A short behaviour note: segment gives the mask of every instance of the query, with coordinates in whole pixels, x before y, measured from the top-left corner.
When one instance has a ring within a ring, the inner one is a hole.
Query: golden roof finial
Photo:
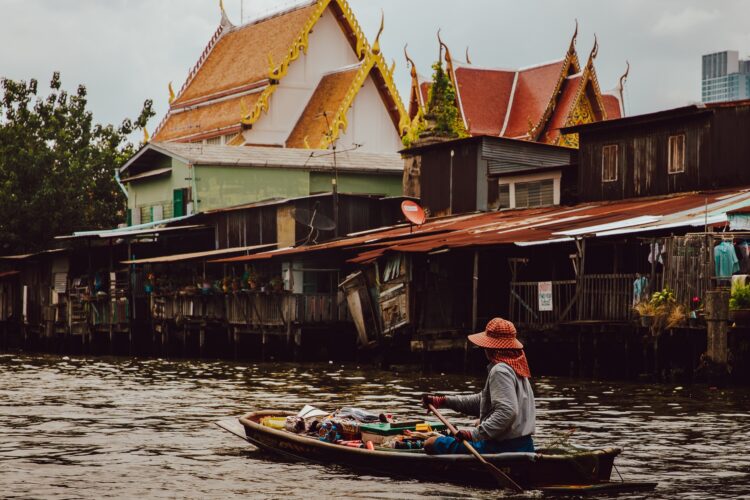
[[[221,15],[221,20],[220,25],[225,28],[229,28],[233,27],[232,23],[231,23],[225,10],[223,0],[219,0],[219,4]]]
[[[169,104],[171,105],[175,98],[175,93],[172,86],[172,82],[170,81],[168,85],[169,97]]]
[[[593,62],[593,60],[597,57],[599,48],[598,41],[596,34],[594,34],[594,45],[590,54],[589,59],[589,60]]]
[[[445,49],[445,59],[448,64],[452,64],[452,60],[448,46],[444,43],[440,35],[440,30],[439,28],[437,35],[441,50],[441,57],[443,48]]]
[[[415,64],[408,54],[407,50],[408,44],[405,44],[404,48],[404,52],[405,58],[407,62],[407,66],[411,65],[411,74],[412,78],[417,78],[417,72]]]
[[[622,93],[624,89],[624,84],[629,74],[630,66],[629,61],[626,60],[626,70],[619,80],[619,91]]]
[[[466,50],[466,60],[467,64],[472,64],[469,54],[469,48],[467,45]]]
[[[570,46],[570,51],[574,50],[576,44],[579,26],[577,18],[575,20],[575,28],[574,33],[571,39]]]
[[[150,139],[149,133],[148,132],[145,126],[144,126],[142,130],[143,130],[143,142],[144,144],[149,143]]]
[[[381,23],[373,44],[372,51],[375,55],[380,53],[380,37],[384,29],[384,12],[381,8]]]

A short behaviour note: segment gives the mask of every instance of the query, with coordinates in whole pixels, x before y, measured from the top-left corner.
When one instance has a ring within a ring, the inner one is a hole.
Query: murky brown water
[[[361,370],[353,365],[237,364],[222,362],[65,358],[46,356],[0,355],[0,496],[54,499],[73,498],[282,498],[354,497],[359,498],[497,498],[497,492],[443,484],[360,476],[343,468],[286,462],[258,451],[212,424],[216,420],[257,408],[296,409],[309,402],[329,409],[342,405],[355,405],[371,409],[398,408],[403,415],[419,413],[417,396],[427,390],[466,392],[476,389],[483,381],[474,378]],[[617,445],[626,450],[616,463],[625,479],[661,482],[654,498],[735,498],[750,494],[750,392],[746,389],[716,390],[543,378],[535,380],[539,411],[537,443],[543,443],[576,426],[574,441],[596,446]]]

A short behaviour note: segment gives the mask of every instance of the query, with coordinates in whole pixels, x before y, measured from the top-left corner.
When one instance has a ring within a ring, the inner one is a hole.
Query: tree
[[[433,71],[433,80],[430,88],[425,118],[429,121],[435,122],[432,129],[435,135],[441,135],[451,137],[465,137],[467,134],[459,114],[456,104],[456,94],[455,89],[444,69],[441,60],[432,65]]]
[[[134,147],[126,137],[135,130],[142,129],[153,113],[151,100],[146,100],[136,121],[127,119],[119,126],[94,124],[92,113],[87,110],[87,92],[85,86],[79,85],[74,95],[69,95],[62,87],[59,73],[55,72],[50,83],[50,92],[46,97],[38,96],[37,81],[33,79],[28,82],[3,79],[0,83],[3,93],[0,105],[0,254],[47,249],[55,236],[80,230],[110,228],[125,220],[124,195],[115,181],[114,174],[134,152]]]
[[[410,128],[402,138],[404,145],[409,147],[421,139],[434,138],[451,139],[469,137],[459,113],[456,103],[456,91],[450,79],[444,69],[441,60],[433,64],[433,75],[424,114],[420,110],[414,118]]]

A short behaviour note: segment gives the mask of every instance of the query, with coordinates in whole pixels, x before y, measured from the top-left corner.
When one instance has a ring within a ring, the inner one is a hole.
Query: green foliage
[[[444,69],[442,63],[439,61],[432,65],[434,71],[432,84],[429,93],[426,115],[425,118],[429,121],[435,122],[432,131],[437,135],[443,135],[451,137],[465,137],[468,135],[459,114],[456,104],[456,94],[455,89]]]
[[[730,310],[745,309],[750,309],[750,285],[737,285],[732,288],[729,304]]]
[[[658,292],[654,292],[651,299],[651,304],[655,307],[666,306],[674,304],[676,301],[674,294],[668,287],[663,290]]]
[[[73,95],[62,89],[59,73],[55,72],[50,83],[50,93],[45,97],[38,95],[37,80],[23,81],[1,80],[2,100],[0,104],[0,254],[38,250],[49,246],[54,236],[80,230],[113,227],[124,220],[124,196],[114,180],[115,171],[134,153],[134,146],[127,142],[127,135],[143,127],[153,114],[151,100],[146,100],[137,121],[126,120],[119,126],[94,124],[92,113],[87,110],[87,90],[80,84]]]

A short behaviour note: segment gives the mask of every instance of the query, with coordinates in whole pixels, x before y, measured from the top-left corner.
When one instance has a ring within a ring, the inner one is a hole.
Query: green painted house
[[[118,173],[121,182],[126,188],[128,196],[128,225],[138,225],[223,208],[277,198],[293,198],[332,191],[333,182],[336,178],[339,193],[390,196],[402,196],[403,161],[399,154],[351,151],[334,154],[329,150],[316,150],[266,147],[209,145],[170,142],[166,143],[151,143],[145,146],[126,163]]]

